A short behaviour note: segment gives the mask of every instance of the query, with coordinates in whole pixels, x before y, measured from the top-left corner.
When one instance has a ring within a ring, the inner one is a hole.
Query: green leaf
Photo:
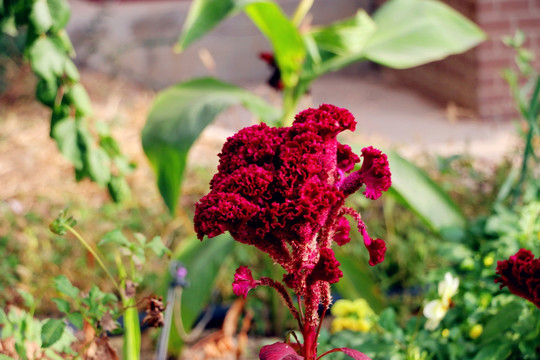
[[[111,179],[107,185],[108,190],[114,202],[120,203],[130,198],[131,192],[130,188],[128,184],[123,176],[111,175]]]
[[[229,16],[240,9],[234,4],[238,1],[232,0],[194,0],[191,6],[188,14],[181,34],[175,47],[175,51],[181,52],[185,49],[192,43],[208,32]]]
[[[108,184],[111,178],[111,168],[110,170],[111,163],[110,159],[106,152],[101,148],[96,148],[92,149],[89,149],[85,152],[87,164],[87,169],[91,179],[100,185],[104,186]]]
[[[42,326],[41,333],[42,348],[46,348],[52,345],[61,338],[62,335],[65,328],[65,324],[63,320],[59,319],[50,319]]]
[[[0,323],[1,325],[5,325],[8,320],[6,314],[2,308],[0,308]],[[0,333],[0,339],[4,339],[3,338]]]
[[[356,256],[349,254],[341,248],[339,248],[335,250],[336,252],[336,258],[341,264],[340,268],[344,275],[339,282],[334,285],[337,291],[344,297],[350,299],[363,298],[367,301],[374,311],[378,312],[381,311],[384,306],[384,300],[381,295],[378,287],[369,273],[369,267],[361,263]]]
[[[55,287],[57,291],[71,298],[75,299],[79,296],[80,290],[71,284],[70,280],[64,275],[60,275],[56,277],[55,276],[54,281]]]
[[[512,344],[507,343],[503,343],[499,341],[491,343],[486,346],[480,348],[480,350],[472,360],[494,360],[507,359],[511,353]]]
[[[273,121],[279,117],[278,111],[258,97],[243,89],[211,78],[201,78],[182,83],[168,88],[158,94],[148,116],[147,121],[142,133],[142,141],[144,150],[156,174],[160,193],[171,213],[175,212],[185,168],[188,151],[204,129],[221,112],[231,105],[241,104],[250,110],[263,120]]]
[[[74,106],[76,110],[76,115],[79,117],[83,117],[88,116],[92,114],[92,108],[90,100],[88,94],[84,88],[81,84],[77,83],[70,87],[67,93],[66,92],[66,97],[70,104]]]
[[[0,360],[14,360],[13,358],[3,354],[0,354]]]
[[[244,11],[271,43],[274,51],[275,58],[281,73],[281,77],[284,83],[288,87],[294,87],[297,83],[299,79],[299,74],[306,56],[306,51],[304,43],[300,34],[295,26],[283,12],[277,3],[270,1],[258,1],[250,4],[245,7]]]
[[[453,9],[441,2],[429,0],[392,0],[387,2],[374,14],[373,18],[377,26],[377,30],[367,43],[364,53],[366,58],[386,66],[402,69],[417,66],[433,61],[443,59],[449,55],[463,52],[477,45],[486,38],[485,34],[473,23]]]
[[[28,50],[28,56],[33,70],[38,77],[46,79],[48,81],[55,81],[56,77],[60,77],[63,73],[67,57],[63,50],[59,45],[59,44],[46,37],[41,37],[34,41]]]
[[[165,254],[170,255],[171,251],[164,245],[162,240],[160,236],[155,236],[151,241],[146,244],[145,243],[145,248],[149,248],[150,249],[159,257],[161,257],[165,255]]]
[[[373,21],[364,10],[360,10],[352,17],[332,24],[328,26],[314,28],[310,33],[304,36],[304,41],[309,44],[309,41],[314,41],[317,49],[310,50],[310,60],[306,63],[307,73],[305,77],[314,78],[327,72],[339,70],[345,66],[362,59],[364,46],[375,31],[376,27]]]
[[[81,330],[83,329],[84,321],[82,314],[79,312],[68,313],[67,316],[68,320],[78,329]]]
[[[195,237],[189,238],[173,257],[183,263],[187,270],[187,274],[186,279],[191,285],[183,289],[181,301],[181,312],[183,324],[186,329],[191,329],[202,310],[207,304],[209,300],[219,273],[225,260],[232,252],[234,245],[234,240],[229,235],[225,234],[211,239],[206,239],[202,243]],[[171,347],[180,347],[181,341],[174,326],[171,335]]]
[[[57,32],[65,28],[69,21],[70,15],[69,3],[65,0],[47,0],[48,8],[52,18],[52,31]]]
[[[487,322],[481,335],[478,341],[483,344],[500,339],[501,334],[502,334],[517,322],[523,310],[523,303],[520,301],[512,301],[500,309],[498,313]],[[500,342],[496,341],[497,345]]]
[[[49,10],[48,4],[46,0],[37,0],[33,3],[29,18],[30,22],[32,23],[35,30],[38,34],[42,34],[46,32],[50,29],[53,24],[53,19]]]
[[[36,88],[36,98],[45,105],[51,108],[54,106],[58,90],[58,86],[56,81],[52,81],[44,79],[39,79]]]
[[[15,20],[15,17],[11,16],[5,16],[4,14],[4,18],[0,19],[0,32],[1,32],[10,36],[15,37],[18,35],[18,32]]]
[[[71,59],[66,59],[65,64],[64,71],[69,80],[70,80],[74,82],[78,82],[80,79],[80,75],[77,68]]]
[[[432,180],[428,177],[426,173],[410,162],[401,157],[393,151],[387,152],[390,169],[392,173],[392,185],[388,193],[394,196],[413,211],[433,230],[443,235],[450,236],[456,239],[461,238],[464,232],[466,224],[466,218],[460,209],[444,191]]]
[[[59,311],[65,313],[65,314],[69,314],[70,312],[70,306],[69,302],[63,299],[57,298],[53,298],[52,300],[56,305]]]
[[[28,292],[22,289],[17,289],[18,294],[21,296],[24,301],[24,305],[29,308],[31,308],[34,306],[35,302],[35,301],[32,295]]]
[[[106,244],[110,243],[115,244],[122,247],[128,248],[130,247],[130,243],[129,241],[122,232],[121,230],[117,229],[116,229],[105,234],[102,238],[98,244],[100,247]]]
[[[397,320],[397,316],[394,309],[390,307],[385,309],[380,313],[379,320],[379,325],[384,329],[389,332],[393,332],[397,329],[399,325]]]
[[[77,169],[83,169],[83,159],[81,150],[79,146],[77,126],[75,119],[68,117],[55,121],[51,129],[51,137],[55,140],[60,151],[74,166]]]

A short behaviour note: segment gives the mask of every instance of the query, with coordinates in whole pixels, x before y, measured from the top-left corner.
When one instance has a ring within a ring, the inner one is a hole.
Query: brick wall
[[[445,2],[478,24],[488,34],[488,39],[478,47],[466,53],[449,57],[444,60],[407,70],[391,71],[400,81],[440,101],[453,102],[460,106],[475,111],[479,118],[487,120],[508,120],[515,116],[516,112],[506,83],[501,77],[502,68],[514,67],[513,51],[505,46],[500,39],[504,36],[514,34],[517,28],[523,30],[528,38],[526,46],[540,57],[540,0],[445,0]]]

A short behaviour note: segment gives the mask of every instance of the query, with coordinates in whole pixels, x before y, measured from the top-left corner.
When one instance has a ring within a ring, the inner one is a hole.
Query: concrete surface
[[[155,89],[159,89],[190,78],[212,75],[243,86],[254,91],[272,103],[279,104],[281,96],[263,84],[271,74],[265,63],[256,59],[258,53],[270,49],[266,41],[256,30],[247,18],[238,16],[229,19],[181,55],[172,54],[172,46],[176,41],[191,1],[107,2],[103,5],[79,0],[70,0],[72,16],[68,29],[76,49],[79,63],[109,74],[124,76]],[[425,151],[448,155],[466,152],[478,157],[496,161],[515,146],[515,131],[509,119],[505,123],[483,122],[473,118],[467,110],[433,103],[409,89],[398,86],[370,71],[365,66],[350,69],[344,73],[330,75],[316,81],[300,108],[315,107],[322,103],[329,103],[349,109],[357,118],[358,126],[355,134],[344,135],[362,143],[398,147],[407,155]],[[317,11],[313,16],[313,23],[328,23],[353,13],[361,6],[367,7],[369,0],[319,0],[316,7]],[[212,126],[206,131],[204,139],[214,138],[219,143],[238,129],[252,123],[251,115],[242,108],[237,107],[229,110]],[[203,53],[210,53],[215,66],[204,65],[200,58]],[[280,4],[290,13],[297,0],[280,0]]]
[[[109,74],[126,76],[153,88],[157,89],[198,76],[214,75],[226,81],[237,82],[262,81],[266,76],[267,65],[257,57],[262,52],[271,51],[271,45],[243,13],[229,18],[192,45],[180,55],[173,53],[173,47],[181,32],[191,1],[163,0],[125,2],[108,1],[97,3],[81,0],[70,0],[72,14],[67,30],[77,53],[76,61],[81,65],[86,65]],[[370,0],[319,0],[310,15],[312,24],[326,24],[351,16],[360,8],[367,8]],[[280,5],[289,15],[293,12],[299,0],[279,0]],[[349,69],[349,73],[360,66],[356,65]]]
[[[316,107],[323,103],[328,103],[349,109],[356,118],[358,124],[355,133],[346,132],[342,134],[344,142],[398,149],[406,156],[412,157],[422,153],[438,154],[447,156],[457,154],[467,153],[479,159],[496,162],[512,151],[518,143],[514,124],[510,119],[505,122],[488,122],[473,118],[467,110],[435,103],[413,91],[398,85],[376,74],[371,73],[353,77],[333,75],[322,77],[313,84],[310,95],[301,102],[300,109]],[[241,128],[253,124],[254,120],[249,112],[240,107],[233,107],[220,116],[215,123],[206,130],[200,142],[212,141],[220,144],[228,137]],[[279,104],[279,95],[264,85],[245,84],[246,87],[272,103]]]

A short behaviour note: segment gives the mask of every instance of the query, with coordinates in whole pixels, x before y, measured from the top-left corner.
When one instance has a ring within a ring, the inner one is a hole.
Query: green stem
[[[299,26],[304,18],[311,8],[314,2],[314,0],[301,0],[294,14],[292,19],[292,23],[297,27]]]
[[[124,328],[123,359],[126,360],[140,360],[140,346],[141,338],[137,305],[134,297],[126,297],[124,292],[120,292],[121,297],[124,310]],[[120,255],[117,251],[115,254],[115,260],[120,278],[122,288],[125,288],[125,285],[127,277],[127,273]]]
[[[283,92],[283,116],[280,121],[279,126],[290,126],[293,122],[298,102],[303,93],[298,87],[298,85],[294,86],[296,87],[290,88],[286,87]]]
[[[65,225],[66,229],[72,233],[82,244],[93,256],[101,267],[105,272],[112,282],[117,291],[122,294],[121,289],[117,282],[107,268],[99,255],[89,244],[75,229],[68,225]]]
[[[530,127],[527,134],[525,147],[524,151],[519,179],[514,192],[514,196],[512,205],[515,205],[520,195],[522,186],[526,176],[528,159],[531,153],[532,149],[533,128]]]

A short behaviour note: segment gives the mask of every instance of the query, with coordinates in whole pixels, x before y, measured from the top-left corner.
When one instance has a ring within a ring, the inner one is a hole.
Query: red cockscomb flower
[[[535,258],[531,251],[525,249],[521,249],[514,255],[510,256],[509,260],[499,261],[497,263],[496,273],[501,276],[495,279],[495,283],[500,283],[500,288],[507,286],[511,292],[531,302],[540,308],[540,258]]]
[[[194,223],[198,238],[213,237],[228,231],[236,241],[254,246],[266,253],[285,270],[283,281],[301,299],[304,308],[302,312],[297,311],[283,283],[265,277],[255,280],[247,267],[239,266],[234,277],[233,288],[236,295],[245,297],[250,290],[261,285],[273,287],[280,294],[303,329],[305,341],[303,354],[312,354],[316,343],[316,331],[319,321],[318,308],[320,303],[327,308],[331,304],[330,284],[338,282],[343,275],[332,248],[334,243],[341,246],[349,242],[350,227],[345,215],[354,218],[370,256],[369,262],[372,266],[383,261],[386,247],[382,239],[371,239],[358,211],[345,207],[345,199],[365,185],[364,193],[368,199],[376,199],[391,186],[391,176],[386,155],[370,146],[362,150],[362,163],[359,170],[353,171],[355,165],[361,161],[360,157],[352,152],[351,148],[338,142],[336,136],[346,130],[354,131],[356,123],[350,111],[325,103],[317,109],[308,109],[299,113],[291,127],[275,128],[262,124],[244,128],[228,139],[219,155],[220,160],[217,172],[210,183],[211,191],[196,204]]]

